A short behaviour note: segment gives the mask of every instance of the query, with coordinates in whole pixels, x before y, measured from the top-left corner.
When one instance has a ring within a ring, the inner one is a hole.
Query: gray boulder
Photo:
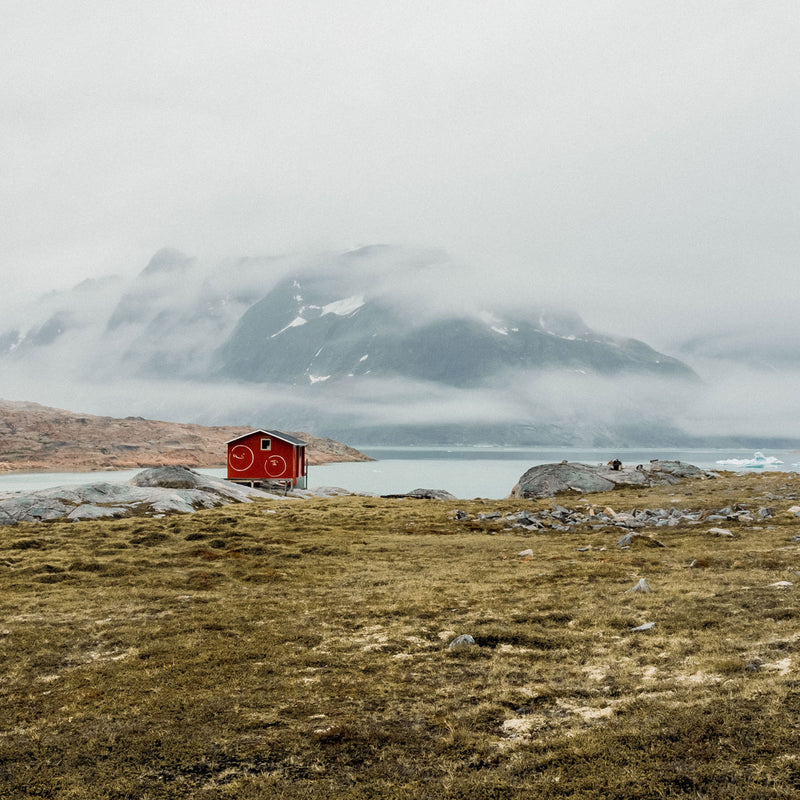
[[[406,494],[406,497],[420,499],[453,500],[457,499],[453,494],[441,489],[429,489],[417,488]]]
[[[213,482],[219,482],[214,479],[208,478],[190,469],[179,466],[164,466],[144,470],[133,477],[129,482],[131,486],[144,487],[156,487],[178,489],[187,489],[202,488],[208,486]]]
[[[557,464],[546,464],[533,467],[525,472],[512,490],[512,496],[516,498],[532,498],[552,496],[561,492],[572,491],[584,493],[609,491],[615,488],[615,483],[600,474],[598,468],[579,463],[562,462]]]
[[[428,489],[418,488],[409,492],[401,494],[390,494],[380,495],[384,499],[405,499],[403,498],[418,499],[457,500],[455,496],[445,490],[437,489]]]

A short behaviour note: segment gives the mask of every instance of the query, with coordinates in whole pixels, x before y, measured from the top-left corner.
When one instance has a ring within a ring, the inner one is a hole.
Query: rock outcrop
[[[380,495],[385,499],[431,499],[444,501],[457,499],[455,496],[445,490],[439,489],[432,489],[418,488],[409,492],[400,494],[392,494]]]
[[[582,493],[603,492],[626,486],[649,486],[674,484],[688,478],[706,478],[715,477],[714,473],[703,470],[693,465],[682,462],[656,459],[645,465],[640,464],[633,467],[620,466],[617,470],[611,465],[590,466],[582,463],[567,462],[539,465],[526,470],[512,490],[511,496],[521,498],[549,497],[562,492],[572,491]]]
[[[62,519],[79,520],[136,515],[161,515],[171,512],[187,512],[234,503],[250,502],[257,498],[276,498],[267,492],[199,474],[186,468],[172,466],[145,470],[125,484],[118,484],[103,482],[77,486],[61,486],[25,494],[19,493],[0,497],[0,526],[22,522],[38,522]]]

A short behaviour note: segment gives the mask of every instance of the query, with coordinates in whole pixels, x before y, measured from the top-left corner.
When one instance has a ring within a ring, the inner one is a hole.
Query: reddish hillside
[[[122,469],[170,465],[181,465],[191,467],[224,467],[226,462],[225,442],[253,429],[237,426],[209,426],[149,420],[138,417],[118,418],[78,414],[29,402],[0,401],[0,470],[9,471],[38,470],[85,470]],[[308,442],[307,454],[309,465],[346,461],[365,461],[370,459],[361,452],[333,440],[312,436],[303,432],[288,432]]]

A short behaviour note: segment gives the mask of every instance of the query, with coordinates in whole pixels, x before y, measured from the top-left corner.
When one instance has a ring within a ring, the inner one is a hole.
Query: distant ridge
[[[126,469],[173,465],[193,467],[223,467],[226,462],[225,442],[258,426],[206,426],[195,424],[148,420],[138,417],[119,418],[80,414],[31,402],[14,402],[0,399],[0,471],[47,470],[55,471],[74,470]],[[371,459],[362,453],[337,441],[300,432],[290,432],[308,443],[307,453],[309,465],[346,461],[366,461]]]

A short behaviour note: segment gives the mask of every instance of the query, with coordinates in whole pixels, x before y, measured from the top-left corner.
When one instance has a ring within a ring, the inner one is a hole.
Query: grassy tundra
[[[164,518],[0,527],[0,798],[503,798],[600,797],[785,798],[800,797],[800,632],[798,621],[800,522],[789,511],[800,491],[798,476],[777,473],[684,483],[678,486],[538,501],[422,501],[357,498],[269,501]],[[711,523],[639,531],[629,549],[619,549],[620,528],[583,526],[571,532],[510,530],[502,520],[477,521],[477,513],[588,505],[620,510],[650,507],[714,509],[735,503],[774,508],[775,516],[755,523],[722,523],[734,536],[710,535]],[[477,646],[450,650],[447,643],[462,632],[474,636]],[[642,577],[652,586],[652,593],[627,592]],[[456,509],[466,510],[471,519],[456,521]],[[656,624],[644,632],[630,630],[648,621]]]

